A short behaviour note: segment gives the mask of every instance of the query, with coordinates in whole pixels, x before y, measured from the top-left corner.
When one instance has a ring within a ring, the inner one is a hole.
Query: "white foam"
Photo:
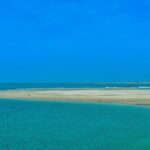
[[[150,87],[146,86],[140,86],[137,88],[142,89],[150,89]]]

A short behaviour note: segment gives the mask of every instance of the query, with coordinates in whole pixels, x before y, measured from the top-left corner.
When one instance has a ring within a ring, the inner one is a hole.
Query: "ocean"
[[[111,89],[120,88],[141,89],[150,89],[150,82],[114,82],[110,83],[102,82],[99,82],[95,83],[0,83],[0,90],[8,90],[25,89],[57,89],[73,88],[77,89],[76,88],[82,89],[86,88],[103,89]]]
[[[80,103],[57,102],[50,102],[9,100],[0,99],[0,150],[150,150],[150,108],[142,106],[136,106],[113,104]]]

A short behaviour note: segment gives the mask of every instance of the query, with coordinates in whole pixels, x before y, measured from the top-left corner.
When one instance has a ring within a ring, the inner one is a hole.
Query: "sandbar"
[[[94,102],[113,103],[131,104],[144,105],[150,105],[150,90],[142,90],[136,89],[132,90],[126,89],[118,89],[114,90],[108,89],[110,90],[94,89],[64,89],[44,90],[38,90],[34,89],[36,90],[8,90],[0,91],[0,98],[3,99],[15,99],[22,100],[20,99],[27,100],[40,100],[53,101],[57,100],[61,101],[71,101],[90,102]]]

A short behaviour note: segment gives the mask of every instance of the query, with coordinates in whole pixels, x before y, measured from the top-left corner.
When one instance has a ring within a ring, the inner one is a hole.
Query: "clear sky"
[[[0,82],[32,82],[45,82],[49,81],[56,82],[86,82],[109,81],[150,81],[150,0],[0,0]]]

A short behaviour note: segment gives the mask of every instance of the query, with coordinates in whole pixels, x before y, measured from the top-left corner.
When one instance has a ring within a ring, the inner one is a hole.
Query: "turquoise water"
[[[107,104],[70,103],[60,102],[41,102],[9,100],[4,100],[0,99],[0,150],[150,150],[150,109],[145,107],[137,106],[127,106]]]

